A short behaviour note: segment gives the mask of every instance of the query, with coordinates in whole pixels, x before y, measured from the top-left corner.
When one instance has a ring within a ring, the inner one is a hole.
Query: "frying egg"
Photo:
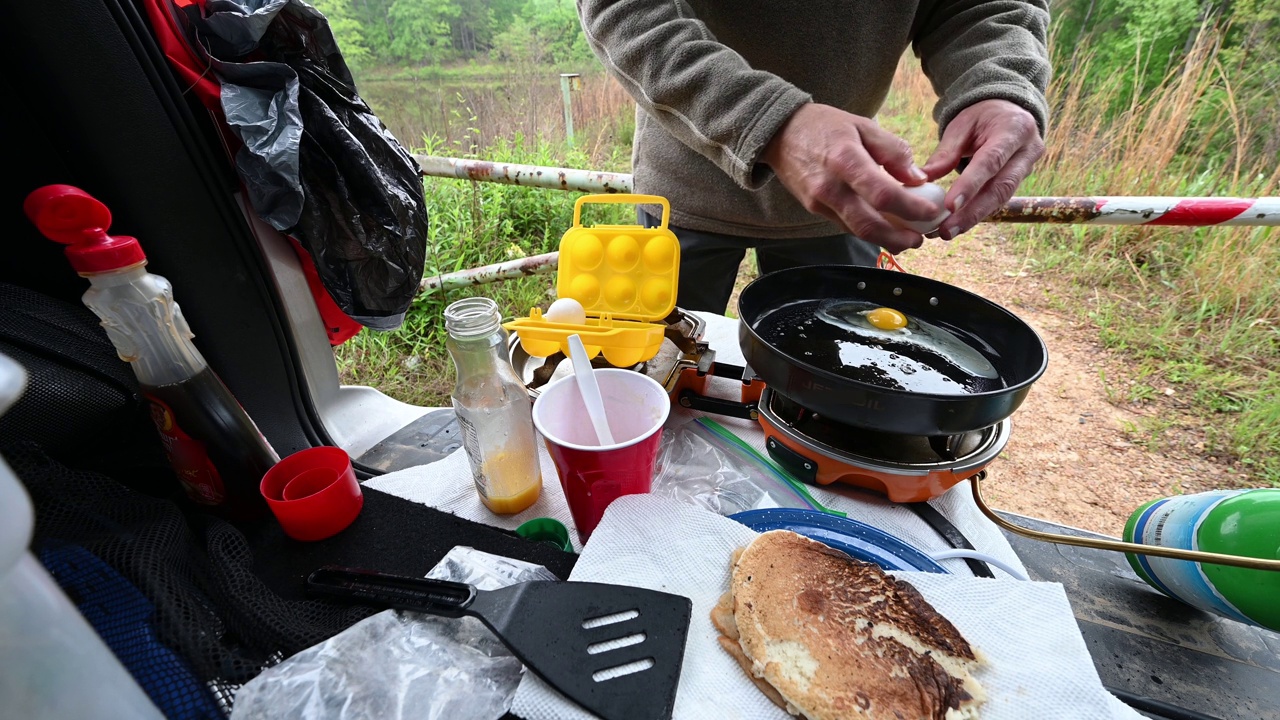
[[[854,336],[871,341],[888,341],[922,350],[974,377],[998,380],[999,374],[989,359],[962,339],[946,329],[913,317],[908,317],[899,311],[858,300],[833,300],[823,301],[816,314],[820,320],[845,330]],[[899,321],[903,324],[895,326],[891,324]]]
[[[922,234],[930,233],[937,229],[950,214],[943,204],[947,191],[935,183],[926,183],[917,186],[903,186],[905,191],[934,203],[942,208],[940,214],[931,220],[923,222],[905,220],[889,213],[884,213],[886,220],[898,227],[913,230]]]
[[[549,307],[543,316],[546,321],[559,324],[581,325],[585,324],[586,318],[585,308],[580,302],[572,298],[561,298],[554,301]]]
[[[866,311],[864,314],[868,322],[875,328],[888,331],[901,329],[906,327],[907,323],[907,319],[904,314],[896,310],[889,308],[881,307],[873,310]]]

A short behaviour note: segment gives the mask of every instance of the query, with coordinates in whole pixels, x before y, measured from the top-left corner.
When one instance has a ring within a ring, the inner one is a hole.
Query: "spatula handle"
[[[476,598],[478,592],[474,586],[448,581],[390,575],[366,570],[333,566],[325,566],[311,573],[306,582],[308,592],[354,600],[367,605],[429,613],[435,615],[454,618],[463,616]]]

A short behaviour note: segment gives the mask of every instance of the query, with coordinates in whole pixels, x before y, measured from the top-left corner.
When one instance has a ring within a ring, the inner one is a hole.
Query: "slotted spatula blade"
[[[453,617],[469,614],[483,621],[523,664],[566,697],[605,719],[667,720],[672,715],[690,621],[691,600],[681,596],[628,586],[572,582],[527,582],[492,591],[480,591],[467,584],[389,575],[345,568],[325,567],[311,574],[307,582],[309,590],[381,606]]]

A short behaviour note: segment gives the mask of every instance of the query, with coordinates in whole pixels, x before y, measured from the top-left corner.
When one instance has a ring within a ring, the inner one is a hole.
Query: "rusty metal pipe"
[[[1111,225],[1150,225],[1196,227],[1205,226],[1280,226],[1280,197],[1247,198],[1148,196],[1099,196],[1095,197],[1016,197],[989,218],[986,222]],[[632,193],[632,175],[626,174],[423,155],[414,155],[424,175],[431,176],[592,193]]]
[[[1280,198],[1211,198],[1111,196],[1107,197],[1015,197],[986,222],[1109,225],[1209,226],[1280,226]],[[414,154],[425,176],[438,177],[590,193],[632,193],[632,175],[626,174]],[[549,253],[427,278],[420,283],[420,292],[426,293],[488,283],[513,278],[554,272],[558,266],[558,253]]]
[[[419,294],[430,294],[442,289],[446,291],[463,287],[483,285],[498,281],[555,272],[558,266],[558,251],[503,262],[442,275],[425,276],[419,285]]]
[[[413,155],[425,176],[439,177],[561,190],[597,193],[629,193],[632,189],[632,176],[628,174],[519,164],[491,162],[480,160],[421,155]]]

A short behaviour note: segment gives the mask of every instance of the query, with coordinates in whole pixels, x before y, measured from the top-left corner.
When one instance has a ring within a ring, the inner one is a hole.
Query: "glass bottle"
[[[445,309],[445,323],[448,334],[447,347],[457,372],[457,381],[452,397],[453,406],[462,430],[464,447],[469,458],[475,484],[481,500],[491,511],[500,514],[513,514],[525,510],[538,499],[541,488],[541,474],[533,424],[531,403],[526,388],[514,371],[507,356],[508,336],[502,327],[497,304],[489,298],[473,297],[454,302]]]

